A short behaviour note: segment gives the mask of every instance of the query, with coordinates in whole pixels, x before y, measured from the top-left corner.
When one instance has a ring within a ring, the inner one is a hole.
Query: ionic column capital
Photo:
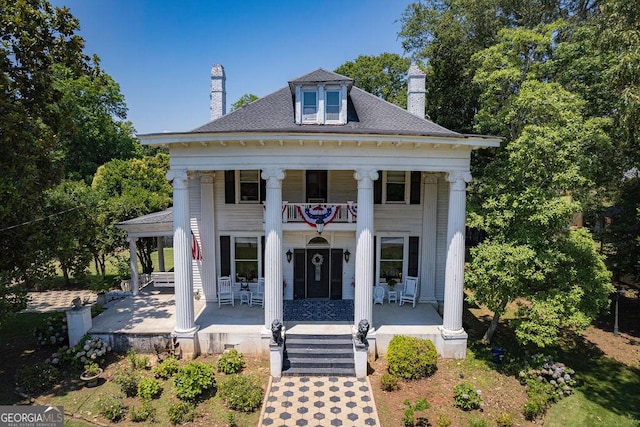
[[[369,180],[374,181],[378,179],[379,175],[377,170],[375,169],[357,169],[354,174],[354,178],[358,181]]]
[[[466,183],[470,182],[473,179],[469,171],[450,171],[446,177],[447,181],[451,183],[452,185],[451,189],[457,191],[465,191],[466,187]]]
[[[262,170],[261,175],[262,179],[267,180],[267,186],[275,181],[281,181],[285,178],[286,174],[284,169],[280,168],[269,168]]]
[[[167,180],[172,181],[174,189],[179,188],[183,188],[181,189],[187,188],[188,176],[187,171],[181,169],[175,170],[177,169],[170,169],[166,174]]]

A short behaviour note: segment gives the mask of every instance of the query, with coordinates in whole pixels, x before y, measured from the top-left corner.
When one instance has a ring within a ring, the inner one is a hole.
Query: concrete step
[[[351,335],[315,335],[287,334],[285,342],[285,350],[283,368],[283,375],[322,375],[355,376],[355,368],[352,339]]]

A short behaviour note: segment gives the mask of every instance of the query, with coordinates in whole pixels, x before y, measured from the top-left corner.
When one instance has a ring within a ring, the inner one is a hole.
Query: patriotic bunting
[[[327,224],[333,221],[336,217],[339,211],[340,206],[323,206],[319,205],[314,207],[309,207],[297,206],[298,212],[305,222],[312,227],[315,227],[319,219],[322,223]]]

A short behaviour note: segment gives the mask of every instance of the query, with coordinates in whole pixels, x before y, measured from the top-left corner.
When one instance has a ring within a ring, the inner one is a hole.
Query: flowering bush
[[[85,335],[76,346],[72,347],[64,346],[54,353],[44,362],[56,365],[68,365],[77,368],[81,368],[87,363],[92,362],[100,364],[104,364],[104,359],[107,353],[111,351],[111,347],[101,339],[96,337],[92,337],[89,335]]]
[[[456,406],[465,411],[468,411],[480,408],[483,402],[481,398],[482,391],[474,389],[471,383],[467,382],[463,382],[458,384],[454,388],[454,399]]]
[[[49,316],[45,321],[45,325],[34,330],[34,334],[37,340],[38,345],[42,347],[57,347],[63,345],[68,344],[68,336],[66,320],[66,316],[55,315],[53,316]]]
[[[575,371],[562,363],[554,362],[551,356],[545,355],[533,355],[531,359],[531,366],[519,372],[519,376],[520,382],[524,385],[529,383],[529,380],[539,381],[544,383],[548,383],[553,386],[554,393],[557,397],[553,400],[572,394],[576,382],[573,377]]]

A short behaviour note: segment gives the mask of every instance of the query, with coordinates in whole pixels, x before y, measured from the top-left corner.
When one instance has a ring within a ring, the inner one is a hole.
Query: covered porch
[[[168,288],[156,288],[151,285],[141,289],[138,295],[111,302],[103,313],[94,318],[90,334],[106,340],[115,350],[124,351],[130,348],[146,353],[154,353],[157,348],[164,348],[174,335],[176,316],[175,294]],[[258,306],[251,307],[245,304],[228,305],[220,307],[216,304],[206,304],[204,300],[193,299],[193,304],[197,330],[197,345],[200,353],[211,354],[221,353],[228,348],[235,348],[244,353],[267,353],[260,337],[264,327],[264,310]],[[370,349],[376,354],[385,353],[389,342],[394,335],[408,335],[435,340],[440,334],[442,319],[431,304],[419,304],[415,307],[385,303],[384,305],[374,304],[373,309],[373,324],[375,332],[369,335]],[[353,320],[310,321],[298,320],[287,320],[286,312],[284,323],[287,332],[302,334],[351,334]],[[303,303],[304,301],[290,301],[290,303]]]

